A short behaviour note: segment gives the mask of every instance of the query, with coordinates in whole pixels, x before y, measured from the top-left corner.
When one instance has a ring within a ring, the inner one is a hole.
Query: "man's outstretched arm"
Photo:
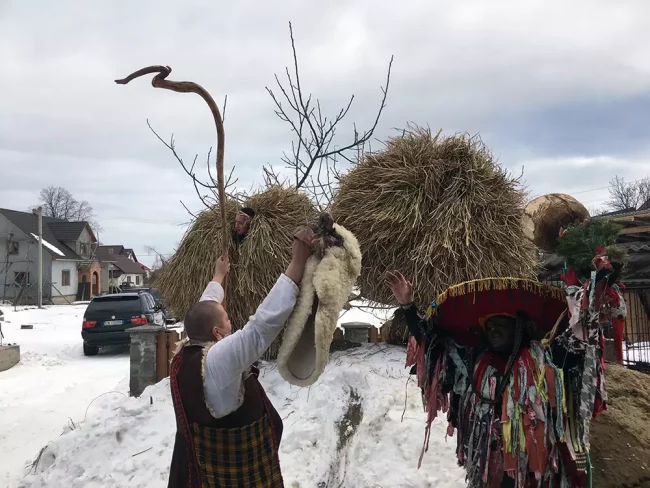
[[[218,398],[223,392],[241,384],[242,375],[253,363],[259,359],[279,334],[294,308],[299,290],[298,285],[302,278],[307,260],[311,254],[310,241],[304,238],[294,240],[292,260],[285,273],[281,275],[269,294],[243,328],[218,342],[210,350],[206,359],[206,384],[206,390],[211,404],[216,407],[223,402]],[[232,407],[225,411],[218,411],[219,414],[225,415],[233,411]],[[221,286],[215,283],[215,288]]]
[[[208,284],[199,301],[203,301],[212,300],[221,303],[224,297],[224,292],[221,284],[229,272],[230,264],[227,256],[221,256],[217,261],[215,268],[215,273],[212,279]]]

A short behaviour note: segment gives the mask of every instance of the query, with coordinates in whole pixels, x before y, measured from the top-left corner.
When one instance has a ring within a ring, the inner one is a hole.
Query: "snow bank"
[[[342,487],[415,487],[460,488],[464,486],[464,473],[456,466],[454,452],[455,439],[445,443],[446,427],[442,421],[434,423],[429,451],[420,470],[415,470],[424,434],[424,415],[419,391],[412,381],[407,384],[407,372],[404,368],[404,349],[378,344],[369,344],[359,348],[333,354],[329,365],[319,381],[310,388],[297,388],[282,381],[273,362],[262,366],[261,380],[270,398],[285,421],[280,457],[286,486],[291,488]],[[125,398],[115,395],[97,399],[85,420],[75,421],[68,432],[48,444],[34,472],[20,482],[20,488],[55,487],[165,487],[174,439],[175,423],[168,379],[146,389],[140,398]]]

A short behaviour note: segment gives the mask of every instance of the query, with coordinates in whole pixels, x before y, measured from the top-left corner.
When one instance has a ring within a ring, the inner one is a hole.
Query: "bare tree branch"
[[[48,186],[40,191],[39,198],[39,203],[42,207],[44,216],[67,221],[83,221],[88,222],[96,234],[102,229],[98,222],[93,208],[88,201],[84,200],[79,201],[66,189],[62,187]]]
[[[291,22],[289,28],[294,65],[291,73],[287,66],[285,72],[287,83],[283,84],[276,73],[275,78],[280,97],[268,85],[266,89],[275,104],[275,114],[282,121],[288,123],[297,140],[292,143],[292,155],[283,154],[282,161],[292,171],[296,187],[306,189],[321,207],[329,204],[338,172],[336,168],[336,162],[339,156],[349,162],[354,162],[352,158],[344,153],[351,150],[357,151],[357,158],[362,155],[366,144],[371,138],[385,108],[393,60],[392,55],[389,63],[385,87],[382,87],[382,101],[372,126],[361,134],[354,125],[353,141],[342,145],[334,145],[338,124],[348,115],[355,98],[353,94],[347,103],[332,119],[324,114],[319,100],[313,100],[311,94],[306,95],[302,86],[295,40]]]
[[[211,184],[201,181],[196,175],[194,170],[199,155],[195,155],[192,165],[188,168],[176,150],[175,140],[172,134],[169,144],[157,133],[147,119],[147,125],[151,131],[162,144],[170,150],[185,172],[191,179],[198,197],[206,208],[211,210],[218,200],[218,183],[215,179],[212,172],[212,165],[210,164],[211,148],[209,149],[206,160],[208,174]],[[233,181],[234,166],[225,181],[224,188],[228,197],[241,202],[241,195],[227,191],[239,181],[236,177]],[[201,192],[200,187],[207,189],[211,192],[215,199],[207,198]]]
[[[621,210],[638,209],[650,200],[650,178],[646,177],[642,179],[630,182],[625,181],[624,177],[615,176],[610,182],[609,190],[610,198],[605,204],[612,210]]]
[[[184,204],[182,200],[179,200],[181,204],[194,220],[195,220],[199,217],[197,215],[190,211],[188,207]]]
[[[222,113],[222,123],[225,123],[226,110],[227,102],[227,93],[224,98],[224,103]]]

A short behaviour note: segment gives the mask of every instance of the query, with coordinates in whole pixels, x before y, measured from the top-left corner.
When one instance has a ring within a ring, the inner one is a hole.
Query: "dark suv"
[[[83,351],[86,356],[93,356],[97,354],[100,346],[130,344],[130,337],[127,329],[146,324],[165,326],[165,320],[160,305],[157,305],[151,294],[144,292],[132,292],[128,293],[112,294],[94,297],[88,306],[84,314],[82,327]]]
[[[124,288],[120,293],[146,292],[152,295],[157,306],[158,305],[163,313],[164,318],[167,323],[172,323],[177,321],[163,302],[162,296],[160,294],[158,288],[143,288],[135,287],[133,288]]]

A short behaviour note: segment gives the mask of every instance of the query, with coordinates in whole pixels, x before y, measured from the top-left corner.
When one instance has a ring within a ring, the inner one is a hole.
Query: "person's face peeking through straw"
[[[243,239],[249,232],[254,212],[250,209],[245,208],[238,211],[235,220],[235,227],[234,225],[235,232],[239,239]]]

